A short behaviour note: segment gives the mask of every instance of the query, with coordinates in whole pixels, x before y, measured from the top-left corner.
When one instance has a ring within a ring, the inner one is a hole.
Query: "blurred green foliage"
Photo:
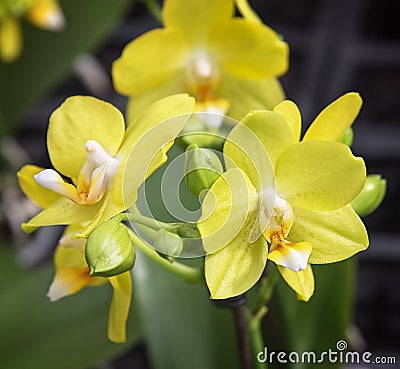
[[[58,33],[47,32],[38,29],[26,22],[23,23],[24,45],[22,53],[19,59],[13,63],[7,64],[0,62],[0,134],[15,132],[28,109],[66,77],[71,70],[74,58],[81,53],[93,51],[101,45],[135,0],[65,0],[60,2],[66,16],[67,24],[65,31]]]
[[[134,269],[134,291],[138,305],[138,312],[141,328],[153,369],[218,369],[225,368],[234,369],[238,368],[238,356],[231,312],[214,306],[209,299],[209,294],[205,285],[190,285],[178,277],[170,274],[153,261],[138,253],[138,261]]]
[[[14,255],[4,248],[0,248],[0,268],[1,272],[0,290],[0,367],[10,369],[30,368],[35,369],[84,369],[114,358],[122,354],[140,339],[136,315],[133,307],[128,322],[126,343],[118,345],[111,343],[107,338],[107,326],[108,310],[111,299],[112,289],[106,287],[88,288],[73,297],[64,299],[53,304],[45,297],[53,275],[53,266],[47,266],[35,271],[23,271],[16,265]]]

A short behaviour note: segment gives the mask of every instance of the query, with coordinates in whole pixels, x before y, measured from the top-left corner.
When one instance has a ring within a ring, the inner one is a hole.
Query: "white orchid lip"
[[[209,93],[212,88],[214,88],[218,81],[219,77],[219,71],[217,66],[214,62],[209,54],[205,51],[201,50],[197,50],[191,54],[187,64],[186,70],[186,74],[188,85],[196,91],[205,93]]]
[[[264,236],[271,245],[267,258],[279,265],[297,272],[307,269],[308,262],[312,249],[312,244],[308,242],[293,243],[287,240],[287,237],[293,224],[294,218],[293,210],[289,203],[278,195],[273,188],[262,189],[259,195],[260,197],[260,206],[259,225],[263,232]]]
[[[285,267],[294,271],[294,272],[298,272],[306,269],[308,264],[308,260],[312,250],[312,246],[310,243],[306,242],[297,243],[297,244],[286,241],[281,240],[277,242],[273,242],[269,253],[267,257],[278,265]]]
[[[66,182],[63,179],[55,170],[49,169],[45,169],[34,176],[37,183],[43,187],[55,192],[79,204],[83,203],[77,193],[76,189],[73,185]]]
[[[85,204],[89,205],[100,201],[113,178],[120,161],[115,158],[111,157],[97,141],[90,140],[85,143],[85,149],[87,152],[87,158],[79,174],[76,187],[73,185],[64,181],[62,177],[54,170],[50,169],[46,169],[35,175],[34,177],[38,184],[63,196],[81,205]]]

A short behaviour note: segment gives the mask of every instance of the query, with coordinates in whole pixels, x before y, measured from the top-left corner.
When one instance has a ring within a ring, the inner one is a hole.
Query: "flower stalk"
[[[130,229],[128,227],[128,231],[133,243],[137,247],[148,257],[159,264],[160,266],[176,275],[181,277],[190,283],[201,283],[204,281],[204,277],[202,271],[197,268],[191,267],[176,261],[172,262],[172,263],[166,259],[161,257],[156,251],[145,242]]]

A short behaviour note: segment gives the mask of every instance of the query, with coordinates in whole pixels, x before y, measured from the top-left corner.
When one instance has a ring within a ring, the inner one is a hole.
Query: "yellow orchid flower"
[[[62,10],[57,1],[53,0],[5,0],[0,5],[0,58],[6,62],[11,62],[18,58],[22,49],[22,33],[20,23],[20,18],[25,17],[33,24],[40,28],[51,31],[61,31],[65,26],[65,18]]]
[[[75,237],[87,237],[97,226],[133,205],[137,198],[137,190],[147,177],[166,161],[165,153],[172,145],[174,139],[188,120],[194,107],[194,99],[184,94],[167,97],[154,103],[136,118],[135,122],[125,131],[124,119],[120,111],[110,104],[92,97],[76,96],[67,99],[51,116],[47,136],[48,152],[55,170],[51,169],[40,170],[33,166],[22,167],[19,176],[25,193],[37,203],[45,202],[49,192],[53,192],[52,198],[57,200],[21,227],[27,232],[33,232],[37,227],[61,224],[75,224],[88,223]]]
[[[57,246],[54,257],[54,263],[56,271],[55,275],[47,295],[51,301],[56,301],[64,297],[72,295],[78,292],[87,286],[100,286],[110,282],[114,290],[109,312],[108,333],[109,339],[114,342],[124,342],[126,337],[126,323],[128,316],[131,301],[132,289],[132,284],[130,272],[126,272],[109,278],[97,277],[90,276],[89,269],[84,254],[87,240],[82,238],[75,239],[74,237],[82,228],[82,224],[72,224],[66,228]],[[25,165],[18,174],[19,184],[21,189],[28,198],[41,208],[45,209],[50,207],[62,196],[54,192],[41,186],[37,182],[32,182],[32,178],[37,174],[43,171],[43,168],[31,165]]]
[[[48,296],[51,301],[56,301],[64,297],[72,295],[78,292],[87,286],[98,286],[110,282],[114,290],[110,307],[108,327],[108,336],[111,341],[118,343],[126,341],[126,322],[128,317],[132,293],[132,285],[131,276],[129,271],[109,278],[97,277],[90,277],[89,270],[85,260],[84,253],[86,239],[72,239],[73,235],[79,230],[80,225],[72,225],[67,227],[62,238],[60,240],[54,255],[54,261],[56,272],[48,292]]]
[[[218,299],[239,295],[253,286],[261,276],[268,258],[277,264],[281,274],[291,288],[295,290],[299,299],[307,301],[314,292],[314,279],[310,264],[324,264],[343,260],[368,247],[368,238],[364,225],[349,204],[362,189],[365,181],[366,173],[363,160],[354,156],[346,145],[338,142],[347,128],[351,126],[360,109],[362,102],[358,94],[348,93],[332,103],[321,112],[306,132],[303,141],[299,142],[301,127],[301,117],[297,107],[292,101],[284,101],[271,111],[254,111],[249,113],[240,125],[235,126],[227,138],[224,148],[224,154],[227,171],[217,179],[206,196],[202,205],[202,216],[198,224],[205,249],[208,253],[205,260],[205,276],[212,298]]]
[[[119,93],[129,96],[128,116],[132,116],[154,100],[172,93],[187,92],[195,96],[202,112],[217,112],[223,115],[228,111],[228,115],[239,120],[251,109],[260,109],[271,108],[283,100],[283,93],[280,85],[276,78],[286,72],[288,65],[288,47],[274,31],[254,18],[249,19],[234,16],[234,0],[165,0],[162,12],[164,28],[152,30],[132,41],[124,50],[121,57],[114,63],[112,71],[115,88]]]

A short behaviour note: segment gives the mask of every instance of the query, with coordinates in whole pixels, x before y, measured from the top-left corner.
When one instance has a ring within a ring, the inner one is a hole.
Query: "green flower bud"
[[[381,178],[381,175],[376,174],[374,175],[367,175],[366,182],[362,190],[352,202],[351,204],[352,206],[359,216],[365,217],[375,211],[384,199],[386,192],[386,180]]]
[[[90,270],[90,275],[94,276],[109,277],[121,274],[131,269],[134,265],[136,256],[132,241],[125,226],[121,225],[118,221],[112,219],[104,222],[95,229],[89,236],[85,248],[85,258]]]
[[[165,255],[178,256],[181,254],[183,247],[183,243],[180,237],[173,233],[167,231],[163,229],[161,229],[157,232],[157,236],[154,242],[154,246],[156,250]]]
[[[353,129],[350,126],[345,132],[343,136],[340,141],[342,143],[343,143],[349,147],[351,147],[352,143],[353,143],[354,135]]]
[[[185,179],[188,189],[198,197],[202,191],[210,188],[223,171],[221,162],[215,153],[207,149],[199,148],[196,144],[192,144],[186,149],[185,166],[184,170],[185,172]]]

